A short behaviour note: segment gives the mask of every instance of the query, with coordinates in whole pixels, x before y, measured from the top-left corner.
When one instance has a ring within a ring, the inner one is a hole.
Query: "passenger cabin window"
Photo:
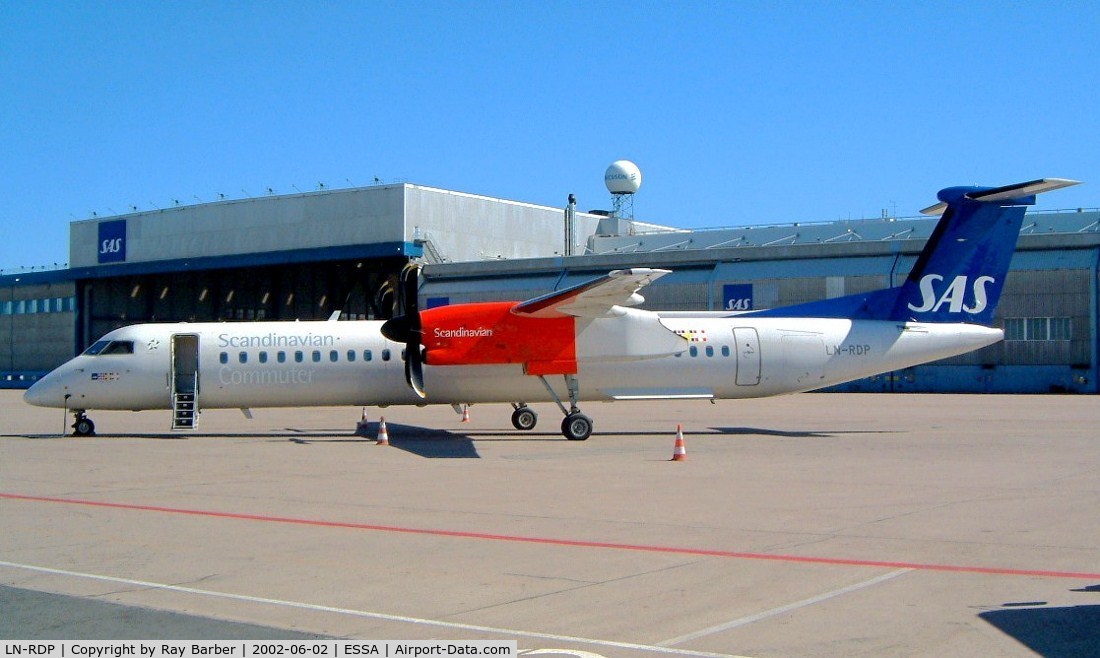
[[[689,348],[689,353],[691,357],[697,357],[698,355],[698,348],[694,345]]]
[[[371,350],[364,350],[363,360],[367,362],[371,361],[373,357],[373,354]]]
[[[239,351],[238,359],[239,363],[243,364],[247,363],[248,359],[248,355],[247,352],[241,351],[240,353]]]
[[[277,354],[277,362],[280,363],[285,363],[286,359],[286,353],[283,351],[279,351]]]
[[[721,348],[721,353],[723,357],[729,357],[730,355],[730,351],[729,346],[723,345]]]
[[[321,360],[321,353],[319,350],[316,350],[312,351],[312,361],[315,362],[320,362]]]
[[[222,364],[227,364],[229,359],[228,355],[229,354],[225,352],[221,352],[219,355],[219,362]]]
[[[706,346],[705,348],[706,356],[709,357],[713,357],[714,355],[714,350],[712,346]]]
[[[356,352],[353,350],[348,350],[347,353],[347,358],[349,362],[354,362],[356,359]]]
[[[338,352],[335,350],[331,350],[329,354],[329,358],[330,362],[337,362],[338,360]]]
[[[383,361],[389,361],[391,356],[390,350],[388,349],[383,349],[381,353],[381,357]]]
[[[303,362],[304,358],[304,355],[302,351],[295,351],[294,356],[294,358],[295,362],[299,363]]]
[[[266,351],[260,351],[258,357],[260,363],[267,363],[268,359],[268,355]]]

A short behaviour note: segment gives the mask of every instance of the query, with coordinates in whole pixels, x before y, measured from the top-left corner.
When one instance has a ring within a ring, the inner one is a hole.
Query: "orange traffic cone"
[[[470,418],[468,405],[463,404],[463,412],[461,422],[466,423],[470,422]]]
[[[681,425],[678,423],[677,428],[676,437],[674,447],[674,453],[672,459],[669,461],[683,461],[687,459],[684,440]]]
[[[364,406],[361,418],[357,423],[355,433],[358,436],[362,436],[364,437],[369,436],[368,431],[369,424],[365,407]]]
[[[386,424],[384,417],[380,417],[379,428],[377,438],[376,445],[382,445],[389,446],[389,439]]]

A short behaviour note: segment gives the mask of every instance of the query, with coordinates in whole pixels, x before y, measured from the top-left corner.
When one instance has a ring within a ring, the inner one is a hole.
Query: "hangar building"
[[[69,269],[0,273],[0,386],[24,387],[116,326],[149,321],[285,320],[326,318],[339,309],[345,319],[387,318],[392,314],[394,287],[401,269],[411,258],[426,263],[421,290],[422,305],[533,297],[623,267],[664,267],[675,271],[644,290],[645,307],[678,310],[761,309],[846,295],[901,284],[937,220],[896,218],[687,231],[594,213],[576,213],[572,240],[566,237],[562,209],[401,183],[182,206],[71,223]],[[1056,392],[1097,393],[1100,370],[1098,319],[1100,315],[1100,210],[1029,213],[996,316],[1007,340],[971,354],[847,384],[839,390],[863,391]]]

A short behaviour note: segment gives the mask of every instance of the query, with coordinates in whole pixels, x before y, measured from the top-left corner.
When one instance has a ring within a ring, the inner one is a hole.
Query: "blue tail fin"
[[[1027,205],[1034,205],[1036,194],[1078,184],[1067,179],[1043,179],[1002,187],[951,187],[938,192],[940,203],[921,212],[942,215],[907,279],[900,287],[758,312],[752,314],[791,317],[820,317],[930,322],[964,322],[990,325],[1000,297]]]

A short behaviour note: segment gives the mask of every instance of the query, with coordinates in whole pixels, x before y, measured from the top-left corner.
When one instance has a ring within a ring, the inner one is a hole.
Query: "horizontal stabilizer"
[[[983,202],[991,202],[1011,200],[1018,200],[1016,205],[1033,205],[1035,195],[1079,184],[1080,181],[1057,178],[1047,178],[994,188],[973,188],[961,195],[967,199]],[[946,210],[952,198],[943,198],[948,192],[968,189],[966,188],[949,188],[941,192],[941,202],[920,211],[924,215],[940,215]]]

